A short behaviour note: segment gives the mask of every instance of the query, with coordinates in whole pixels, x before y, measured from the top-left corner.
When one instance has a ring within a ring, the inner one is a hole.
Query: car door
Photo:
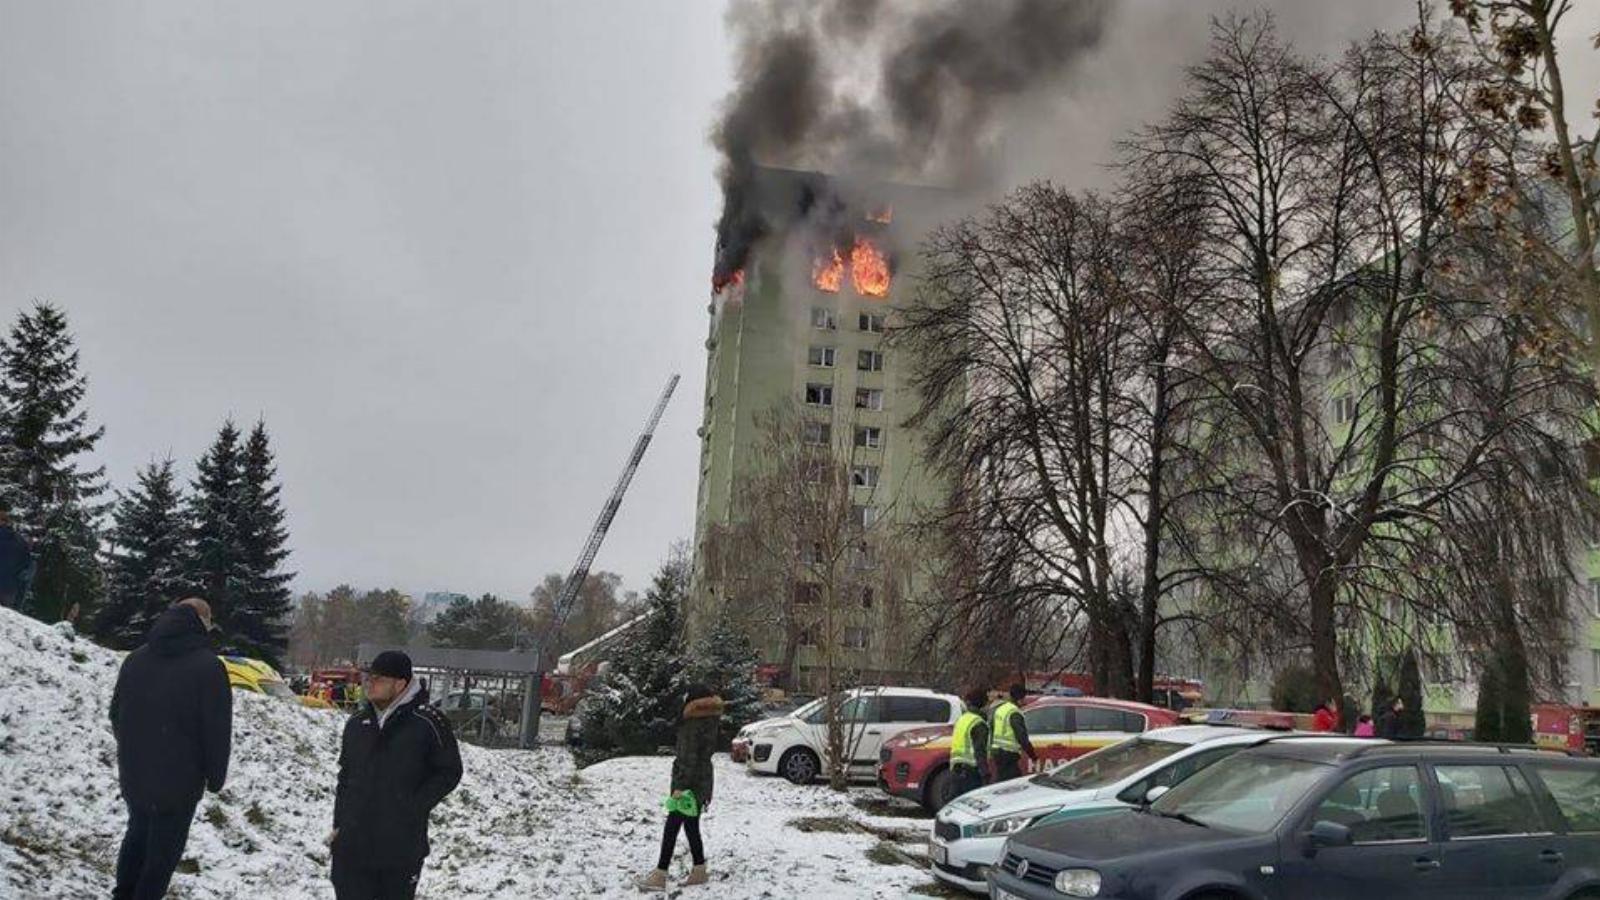
[[[1022,710],[1029,736],[1030,742],[1040,757],[1037,765],[1029,764],[1029,771],[1052,771],[1072,758],[1071,735],[1073,724],[1072,708],[1061,704],[1035,705]]]
[[[1440,762],[1431,766],[1442,809],[1445,834],[1441,849],[1441,880],[1453,898],[1491,900],[1528,900],[1545,897],[1562,874],[1563,864],[1557,839],[1534,796],[1531,783],[1518,766],[1498,762]]]
[[[1373,766],[1349,773],[1327,789],[1285,835],[1279,864],[1268,883],[1276,886],[1275,898],[1290,900],[1315,897],[1321,900],[1420,900],[1453,896],[1441,891],[1438,850],[1428,830],[1428,796],[1421,772],[1413,762]],[[1348,829],[1349,844],[1340,846],[1315,845],[1310,835],[1319,822]]]
[[[1073,727],[1070,737],[1070,757],[1075,758],[1121,741],[1131,735],[1143,732],[1145,720],[1142,715],[1113,708],[1085,704],[1075,705]]]
[[[877,767],[879,750],[885,738],[885,697],[875,693],[857,695],[846,702],[841,711],[841,720],[844,730],[844,746],[851,774],[855,776],[871,776]],[[823,742],[826,747],[826,733],[824,729]]]
[[[1552,847],[1560,857],[1557,862],[1541,854],[1548,864],[1560,865],[1564,872],[1576,869],[1600,870],[1600,765],[1592,761],[1549,759],[1524,765],[1524,771],[1530,774],[1536,790],[1553,810],[1557,825]]]

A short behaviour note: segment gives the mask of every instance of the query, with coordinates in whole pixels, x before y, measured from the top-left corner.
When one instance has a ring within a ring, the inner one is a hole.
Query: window
[[[1051,706],[1035,706],[1023,711],[1024,719],[1031,739],[1037,739],[1043,735],[1055,735],[1066,734],[1071,731],[1071,708],[1059,705]]]
[[[862,586],[858,593],[858,599],[862,607],[866,609],[871,609],[874,601],[874,594],[873,589],[869,586]]]
[[[883,439],[881,428],[870,426],[858,426],[855,430],[855,439],[854,443],[856,447],[875,449],[881,448]]]
[[[803,482],[809,484],[820,484],[825,482],[829,466],[822,459],[808,459],[801,462],[800,467],[800,474]],[[825,435],[822,442],[826,442]]]
[[[877,486],[879,481],[879,467],[867,465],[857,465],[852,468],[852,484],[856,487],[872,488]]]
[[[817,642],[818,628],[814,625],[801,627],[798,636],[798,644],[801,646],[814,648],[818,646]]]
[[[794,586],[794,604],[799,605],[810,605],[820,602],[821,596],[821,588],[817,584],[805,582],[797,582]]]
[[[811,325],[814,329],[831,331],[837,328],[835,315],[833,311],[824,307],[813,307],[811,311]]]
[[[1355,398],[1349,395],[1343,395],[1333,400],[1333,413],[1336,424],[1347,424],[1355,419],[1357,412],[1357,404]]]
[[[1534,833],[1544,830],[1532,801],[1529,787],[1520,772],[1510,767],[1487,765],[1435,766],[1450,840]]]
[[[1284,817],[1327,773],[1327,766],[1321,763],[1282,757],[1244,753],[1220,761],[1179,784],[1152,805],[1152,810],[1162,814],[1191,816],[1202,823],[1253,834],[1263,834],[1272,830]]]
[[[1171,788],[1198,772],[1242,749],[1239,744],[1193,753],[1162,768],[1125,789],[1117,798],[1132,805],[1143,801],[1151,789],[1159,786]],[[1137,746],[1158,745],[1165,743],[1142,738],[1130,739],[1119,746]],[[1122,774],[1119,778],[1137,771],[1145,765],[1141,765]],[[1178,751],[1173,749],[1167,756]],[[1102,756],[1107,754],[1099,753],[1094,756]]]
[[[1420,803],[1421,791],[1417,770],[1410,765],[1365,770],[1350,776],[1331,791],[1312,814],[1311,822],[1327,821],[1349,827],[1354,843],[1379,843],[1397,841],[1422,841],[1426,835]]]
[[[841,721],[874,723],[887,721],[882,697],[874,696],[856,696],[845,701],[840,710],[840,717]]]
[[[950,706],[948,702],[937,698],[891,696],[883,698],[887,720],[893,722],[930,723],[944,723],[950,721]]]
[[[1600,617],[1600,579],[1591,579],[1589,583],[1590,593],[1590,606],[1592,615],[1596,617]]]
[[[875,333],[882,333],[885,329],[885,317],[880,314],[875,314],[861,313],[858,317],[858,329],[861,331]]]
[[[808,421],[803,424],[803,443],[812,446],[827,446],[831,440],[831,424],[822,422]]]
[[[1129,732],[1137,733],[1143,731],[1143,717],[1137,714],[1126,714],[1120,710],[1100,707],[1080,706],[1076,708],[1076,728],[1077,732],[1096,731]]]
[[[1569,831],[1579,833],[1600,833],[1600,772],[1591,767],[1577,768],[1572,767],[1538,766],[1536,770],[1553,798],[1555,804],[1565,819]]]
[[[1600,650],[1592,650],[1592,664],[1594,672],[1594,681],[1600,685]]]
[[[876,372],[882,371],[884,367],[884,355],[881,351],[871,350],[859,350],[857,366],[859,371]]]
[[[859,570],[870,570],[876,568],[877,564],[874,552],[869,547],[858,547],[851,552],[851,563],[852,567]]]
[[[855,392],[855,408],[860,409],[879,411],[883,410],[883,396],[884,392],[880,389],[857,388]]]
[[[852,520],[858,527],[869,528],[877,523],[879,512],[878,508],[862,505],[853,505],[852,510]]]
[[[830,384],[809,383],[805,386],[804,401],[807,405],[828,407],[833,405],[833,388]]]
[[[827,346],[811,346],[808,351],[808,364],[815,367],[831,368],[835,367],[836,353],[836,348]]]
[[[843,631],[843,644],[847,649],[864,650],[869,647],[869,630],[863,627],[846,627]]]
[[[817,542],[802,542],[799,551],[800,561],[805,564],[815,564],[820,562],[825,554],[821,543]]]

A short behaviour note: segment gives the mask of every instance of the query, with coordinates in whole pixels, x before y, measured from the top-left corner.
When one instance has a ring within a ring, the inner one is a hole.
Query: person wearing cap
[[[232,697],[226,672],[207,634],[214,629],[208,603],[189,597],[161,613],[151,627],[145,644],[128,655],[119,670],[110,706],[110,718],[117,746],[119,785],[130,816],[117,860],[114,900],[153,900],[164,895],[184,850],[195,810],[205,790],[215,793],[223,787],[230,758]]]
[[[341,746],[331,842],[331,878],[338,900],[409,900],[414,897],[425,857],[429,853],[428,822],[431,810],[455,788],[462,776],[462,765],[455,736],[446,717],[428,702],[427,690],[413,676],[411,660],[404,652],[390,650],[378,654],[363,673],[365,700],[345,725]]]

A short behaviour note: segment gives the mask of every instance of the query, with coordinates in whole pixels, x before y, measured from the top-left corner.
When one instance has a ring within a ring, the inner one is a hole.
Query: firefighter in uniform
[[[1024,718],[1018,704],[1026,695],[1024,684],[1016,683],[1009,688],[1009,697],[993,710],[991,722],[991,747],[992,779],[995,783],[1021,777],[1022,773],[1020,766],[1021,756],[1025,753],[1036,769],[1038,762],[1038,755],[1031,743]]]
[[[951,748],[952,799],[983,786],[987,780],[989,728],[982,714],[988,694],[981,688],[970,691],[964,698],[967,708],[955,724]]]

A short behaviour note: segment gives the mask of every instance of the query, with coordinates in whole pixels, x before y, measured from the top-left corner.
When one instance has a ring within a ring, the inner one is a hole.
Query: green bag
[[[687,817],[698,817],[700,810],[699,803],[692,790],[686,790],[677,796],[669,795],[664,801],[664,807],[670,813],[675,812]]]

